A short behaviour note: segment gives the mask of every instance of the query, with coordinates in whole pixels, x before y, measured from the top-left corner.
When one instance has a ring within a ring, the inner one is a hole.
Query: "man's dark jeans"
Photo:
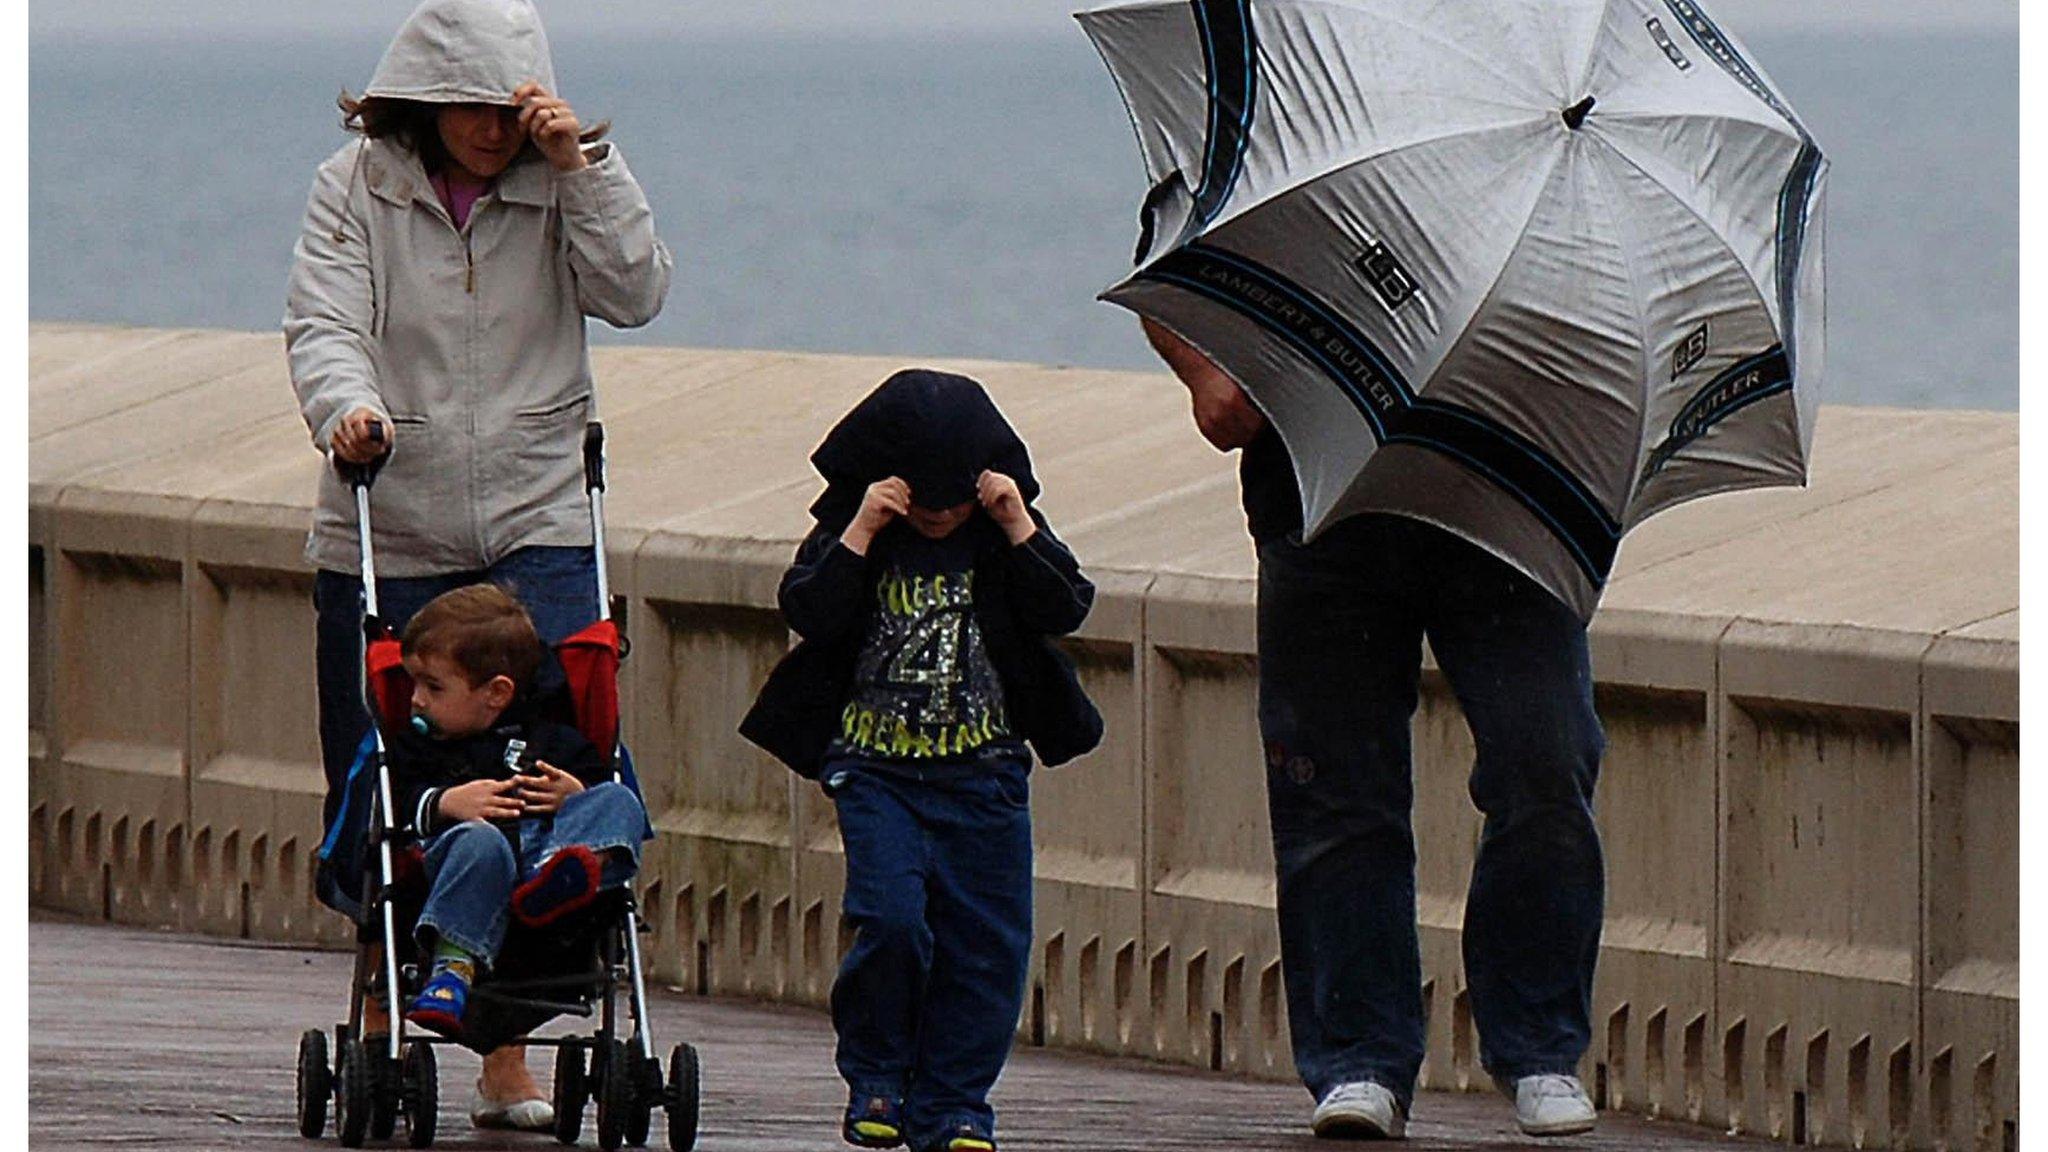
[[[1282,959],[1295,1063],[1318,1100],[1339,1083],[1371,1079],[1409,1101],[1424,1054],[1413,835],[1410,723],[1417,704],[1422,639],[1425,635],[1474,735],[1476,755],[1468,790],[1485,820],[1464,913],[1463,959],[1484,1068],[1497,1077],[1573,1072],[1590,1041],[1591,992],[1603,914],[1603,863],[1591,805],[1605,739],[1595,712],[1585,626],[1561,602],[1501,560],[1448,532],[1410,518],[1366,514],[1338,523],[1309,545],[1278,538],[1260,542],[1258,591],[1259,705],[1277,872]]]
[[[506,586],[528,611],[542,640],[551,646],[598,618],[594,551],[590,546],[531,546],[514,551],[487,570],[420,577],[381,577],[377,580],[380,617],[398,634],[417,611],[436,596],[459,587],[486,581]],[[331,825],[352,761],[370,725],[363,701],[362,581],[359,576],[323,569],[316,574],[314,597],[316,612],[316,673],[320,736],[327,786],[323,822]],[[563,678],[559,664],[551,660],[543,668],[536,688],[543,693]]]
[[[1008,758],[982,766],[932,770],[921,780],[847,759],[827,763],[823,780],[836,803],[847,863],[843,913],[858,931],[831,993],[839,1070],[855,1096],[881,1095],[905,1100],[906,1137],[915,1149],[965,1120],[992,1134],[994,1116],[986,1098],[1008,1056],[1021,1011],[1032,937],[1032,845],[1028,795],[1028,763]]]

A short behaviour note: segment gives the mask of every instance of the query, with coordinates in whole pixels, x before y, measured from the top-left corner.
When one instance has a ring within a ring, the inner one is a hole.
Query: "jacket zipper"
[[[465,289],[467,293],[473,294],[475,290],[475,270],[469,233],[465,230],[463,236],[465,254],[466,272]]]

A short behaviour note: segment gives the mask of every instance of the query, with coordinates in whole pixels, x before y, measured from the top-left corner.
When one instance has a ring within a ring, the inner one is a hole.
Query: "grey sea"
[[[1118,368],[1155,367],[1131,318],[1093,297],[1127,266],[1144,184],[1127,118],[1105,70],[1077,28],[999,39],[754,37],[708,41],[586,39],[551,27],[562,89],[586,120],[608,118],[677,258],[676,284],[660,319],[633,333],[597,328],[599,341],[987,358]],[[367,80],[383,45],[377,40],[62,38],[45,35],[30,42],[30,318],[276,330],[294,236],[315,165],[343,141],[333,98]],[[1833,31],[1748,36],[1748,43],[1830,154],[1828,403],[2012,410],[2018,403],[2018,42],[2008,33],[1845,34]]]

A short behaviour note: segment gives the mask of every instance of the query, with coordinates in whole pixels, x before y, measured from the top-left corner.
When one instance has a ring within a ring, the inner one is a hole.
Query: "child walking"
[[[1079,628],[1092,605],[1093,587],[1032,503],[1039,493],[1025,446],[978,383],[962,376],[913,369],[890,377],[835,425],[810,459],[828,485],[811,510],[816,523],[780,584],[780,608],[801,642],[775,669],[740,729],[743,734],[822,786],[836,805],[846,862],[844,913],[857,931],[831,993],[839,1072],[850,1089],[841,1135],[855,1146],[931,1152],[993,1152],[994,1115],[986,1097],[1006,1060],[1022,1005],[1032,934],[1032,837],[1027,793],[1033,752],[1048,766],[1079,756],[1099,743],[1103,722],[1051,638]]]
[[[536,717],[528,690],[548,654],[524,608],[500,587],[479,583],[434,598],[411,618],[401,638],[404,666],[414,682],[411,723],[388,738],[396,820],[407,824],[425,846],[431,888],[416,930],[422,950],[432,956],[433,972],[406,1012],[408,1021],[448,1036],[459,1036],[471,982],[498,954],[511,918],[529,926],[545,926],[588,906],[601,891],[624,886],[636,872],[645,811],[631,789],[610,779],[610,766],[576,728]]]

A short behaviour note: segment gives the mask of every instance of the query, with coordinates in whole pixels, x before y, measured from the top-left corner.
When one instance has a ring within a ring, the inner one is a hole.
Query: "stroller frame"
[[[402,1001],[423,983],[418,963],[401,963],[397,900],[397,830],[392,825],[393,791],[376,694],[365,681],[376,777],[367,827],[376,865],[363,873],[361,909],[366,913],[355,955],[347,1020],[333,1027],[334,1059],[329,1063],[326,1031],[312,1028],[300,1036],[297,1072],[298,1131],[309,1140],[323,1136],[331,1102],[341,1145],[360,1148],[366,1137],[389,1139],[404,1118],[410,1147],[430,1147],[435,1137],[439,1093],[433,1047],[462,1042],[406,1027]],[[569,1145],[579,1141],[585,1105],[595,1097],[600,1148],[645,1144],[656,1105],[666,1112],[669,1146],[685,1152],[695,1144],[699,1114],[699,1062],[693,1046],[678,1042],[670,1052],[666,1077],[655,1053],[639,936],[645,929],[630,884],[599,903],[616,906],[619,913],[597,935],[595,968],[571,974],[478,982],[471,1001],[541,1015],[590,1017],[597,1000],[598,1029],[590,1036],[525,1036],[518,1044],[556,1049],[552,1098],[555,1139]],[[363,594],[365,651],[390,635],[378,612],[369,494],[386,456],[364,466],[334,461],[356,498]],[[606,483],[603,427],[594,420],[586,428],[583,451],[596,573],[599,624],[612,620],[603,508]],[[363,1035],[369,999],[383,996],[390,1028],[382,1038]],[[618,995],[624,984],[635,1029],[630,1041],[621,1039]],[[623,742],[611,741],[613,779],[625,783]],[[370,430],[373,442],[384,439],[381,422]]]

